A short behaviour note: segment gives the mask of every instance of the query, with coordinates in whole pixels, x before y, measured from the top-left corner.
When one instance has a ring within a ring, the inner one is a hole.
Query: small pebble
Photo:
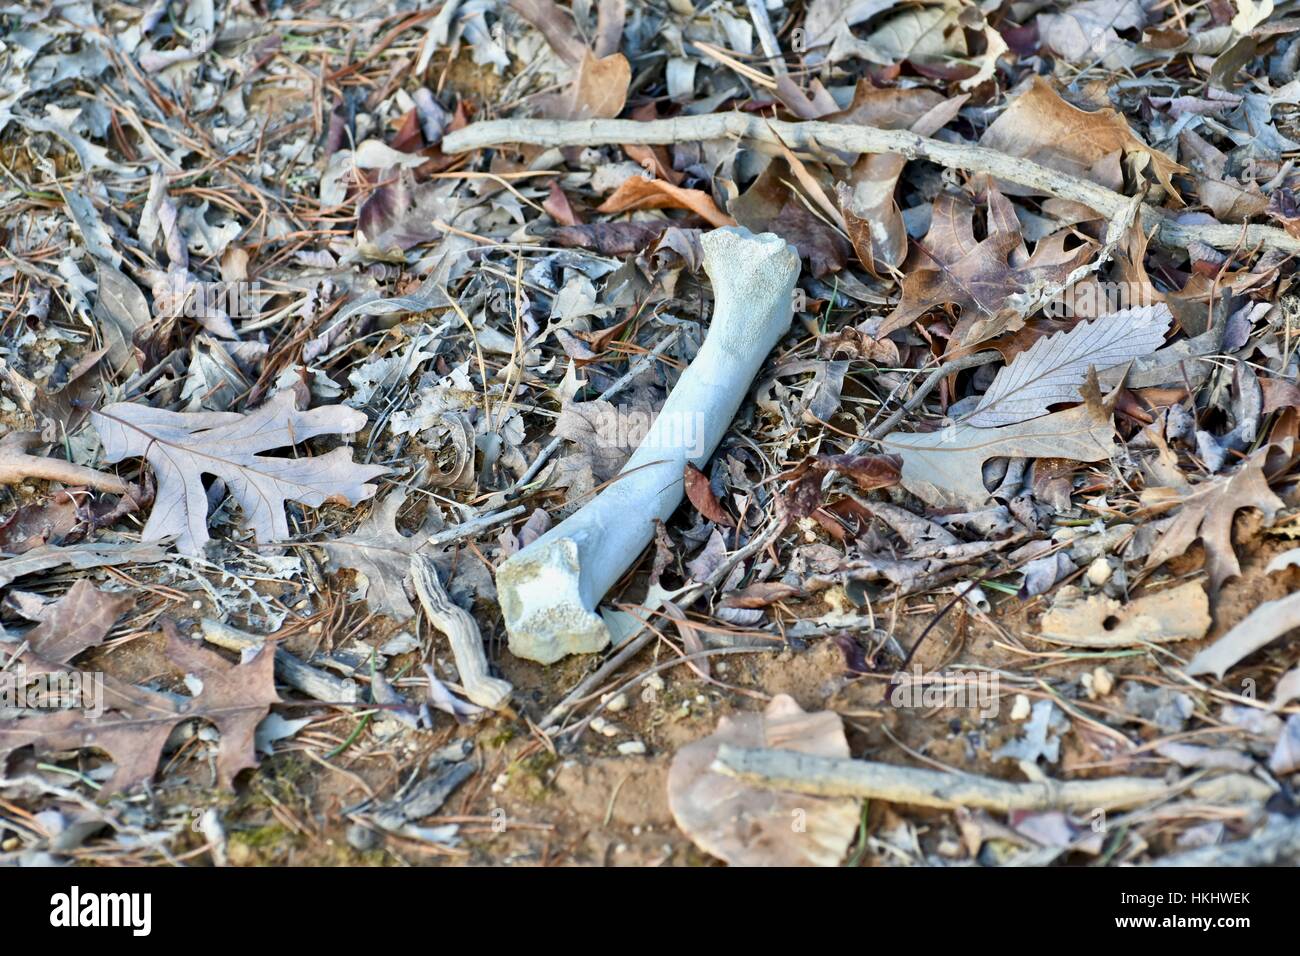
[[[1093,688],[1099,697],[1104,697],[1110,694],[1114,687],[1114,679],[1110,672],[1105,668],[1099,666],[1091,673]]]
[[[642,741],[636,740],[622,742],[617,747],[617,751],[622,755],[642,755],[646,753],[646,746]]]
[[[358,851],[363,852],[373,849],[378,841],[378,835],[370,827],[359,824],[353,824],[346,830],[346,838],[349,845]]]
[[[606,710],[612,713],[618,713],[623,711],[629,706],[629,700],[626,693],[620,692],[606,702]]]
[[[1023,694],[1017,694],[1014,699],[1010,716],[1013,721],[1022,721],[1028,718],[1031,712],[1031,708],[1029,700],[1027,696]]]
[[[1108,560],[1104,557],[1098,557],[1090,564],[1086,574],[1087,580],[1096,587],[1101,587],[1110,580],[1113,570]]]

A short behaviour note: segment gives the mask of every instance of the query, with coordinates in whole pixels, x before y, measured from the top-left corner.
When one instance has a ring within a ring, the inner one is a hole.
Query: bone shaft
[[[683,498],[686,463],[702,467],[714,452],[743,401],[761,365],[790,324],[799,261],[795,250],[774,234],[753,235],[744,229],[722,228],[703,235],[704,266],[714,287],[715,309],[703,346],[676,384],[646,436],[617,477],[590,502],[507,561],[497,571],[498,590],[513,653],[547,664],[567,653],[597,651],[609,642],[608,629],[595,613],[596,604],[635,562],[654,534],[655,520],[667,520]]]

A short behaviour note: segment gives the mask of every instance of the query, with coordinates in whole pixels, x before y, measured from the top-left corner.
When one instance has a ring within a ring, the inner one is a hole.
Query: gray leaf
[[[997,376],[975,410],[964,423],[980,429],[1018,423],[1046,415],[1051,404],[1080,401],[1079,387],[1084,383],[1090,365],[1100,372],[1155,352],[1162,344],[1171,320],[1168,306],[1161,304],[1125,310],[1080,324],[1074,328],[1037,341],[1032,347],[1016,356]]]

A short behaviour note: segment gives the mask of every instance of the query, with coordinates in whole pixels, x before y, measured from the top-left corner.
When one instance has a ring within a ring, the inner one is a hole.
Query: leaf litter
[[[222,864],[557,862],[918,865],[1262,860],[1293,839],[1300,707],[1298,512],[1300,300],[1294,295],[1300,38],[1285,4],[746,3],[326,2],[301,21],[226,0],[134,10],[77,0],[46,9],[7,8],[0,128],[4,212],[0,340],[0,754],[0,861],[143,863],[185,857]],[[617,480],[685,369],[700,356],[715,304],[699,237],[731,224],[778,234],[802,260],[790,331],[771,352],[714,454],[686,465],[683,503],[600,604],[616,646],[542,668],[509,653],[494,572]],[[996,784],[1053,779],[1145,793],[1196,773],[1199,789],[1094,840],[1078,806],[1015,810]],[[13,812],[85,816],[72,794],[101,801],[93,825],[42,836]],[[813,801],[806,794],[866,767],[877,790]],[[917,794],[909,769],[963,768],[922,788],[973,794],[965,805]],[[785,767],[779,752],[803,752],[795,777],[729,770],[737,752],[754,766]],[[460,625],[454,646],[421,603],[432,589]],[[514,692],[494,710],[466,698],[482,681]],[[1197,808],[1218,800],[1229,823],[1207,830]],[[98,708],[64,706],[69,686],[99,694]],[[146,821],[129,800],[145,786],[158,798]],[[492,828],[493,807],[519,826]]]

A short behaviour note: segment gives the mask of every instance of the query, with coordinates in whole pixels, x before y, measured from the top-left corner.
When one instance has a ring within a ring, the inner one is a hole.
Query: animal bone
[[[707,336],[696,358],[684,372],[639,447],[609,486],[575,513],[502,564],[497,572],[498,595],[509,636],[509,648],[515,655],[548,665],[568,654],[600,651],[609,643],[610,633],[594,607],[652,541],[655,520],[667,520],[683,498],[685,465],[704,466],[731,423],[764,359],[790,326],[793,313],[793,290],[799,271],[799,256],[785,241],[768,232],[754,237],[747,229],[726,227],[702,235],[703,263],[715,293],[714,312]]]

